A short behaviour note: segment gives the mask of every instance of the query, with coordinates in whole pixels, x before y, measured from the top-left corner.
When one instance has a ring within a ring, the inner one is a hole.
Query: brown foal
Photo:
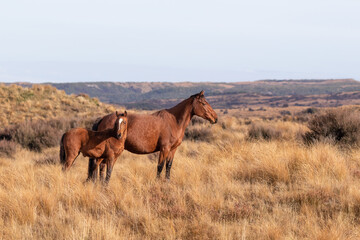
[[[128,114],[128,134],[125,143],[125,149],[136,154],[148,154],[160,151],[157,169],[157,177],[159,177],[166,162],[166,178],[170,180],[170,172],[176,150],[181,143],[184,136],[185,130],[193,116],[198,116],[209,121],[214,124],[218,120],[217,115],[204,97],[204,91],[201,91],[200,93],[193,95],[171,108],[158,111],[152,114]],[[98,121],[93,125],[93,130],[103,130],[113,125],[116,118],[115,114],[109,114]],[[95,159],[90,158],[89,163],[88,179],[96,180],[98,166]],[[105,164],[101,164],[100,177],[103,175]]]
[[[112,128],[108,128],[102,131],[93,131],[82,128],[74,128],[65,133],[62,137],[60,147],[60,160],[63,165],[63,170],[66,171],[70,168],[77,157],[81,152],[85,156],[95,158],[95,164],[98,166],[104,159],[104,162],[107,166],[107,175],[105,180],[106,184],[110,179],[113,166],[117,158],[122,152],[124,148],[124,144],[127,134],[127,111],[123,114],[114,113],[115,119],[114,123],[112,124]]]

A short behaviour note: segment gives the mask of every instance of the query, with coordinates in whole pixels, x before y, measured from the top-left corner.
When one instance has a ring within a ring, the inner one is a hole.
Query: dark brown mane
[[[192,95],[188,98],[194,98],[200,95],[201,95],[201,93],[197,93],[197,94]]]

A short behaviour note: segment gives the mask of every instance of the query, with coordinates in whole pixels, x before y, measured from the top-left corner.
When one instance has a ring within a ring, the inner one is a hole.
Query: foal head
[[[209,121],[213,124],[217,123],[218,119],[218,117],[216,113],[212,108],[208,102],[206,100],[204,96],[204,91],[201,91],[201,92],[192,96],[194,98],[193,103],[193,114],[200,117],[205,119]]]
[[[117,118],[115,122],[115,126],[114,127],[116,131],[115,138],[120,139],[123,137],[126,137],[127,129],[127,114],[126,110],[124,113],[118,113],[116,110],[116,116]]]

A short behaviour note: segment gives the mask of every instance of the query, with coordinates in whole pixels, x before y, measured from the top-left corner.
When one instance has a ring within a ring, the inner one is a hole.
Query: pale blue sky
[[[360,80],[360,0],[304,0],[300,1],[280,0],[258,0],[246,1],[224,0],[218,1],[204,0],[160,1],[140,0],[118,1],[41,0],[23,1],[0,1],[0,81],[64,82],[75,81],[246,81],[262,79],[335,78],[354,78]]]

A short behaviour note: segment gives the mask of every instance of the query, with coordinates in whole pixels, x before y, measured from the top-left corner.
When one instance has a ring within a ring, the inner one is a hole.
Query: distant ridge
[[[347,83],[345,82],[358,82],[354,79],[348,78],[350,79],[272,79],[258,80],[254,82],[285,82],[292,83],[297,82],[306,83],[315,82],[313,83],[324,82],[329,82],[334,81]]]
[[[318,95],[322,98],[328,98],[337,94],[351,93],[360,91],[360,82],[353,79],[298,79],[292,80],[288,79],[276,80],[267,79],[251,82],[201,82],[197,83],[193,82],[178,82],[174,83],[170,82],[88,82],[66,83],[48,83],[57,88],[64,91],[68,94],[78,94],[83,93],[87,94],[91,97],[96,97],[102,102],[120,105],[130,108],[147,109],[156,109],[169,107],[181,100],[186,98],[195,93],[205,90],[205,94],[213,104],[215,108],[236,108],[248,105],[246,96],[261,99],[263,95],[268,98],[281,99],[288,97],[289,99],[297,99],[301,96],[304,97]],[[23,86],[31,86],[31,83],[17,83]],[[267,104],[276,104],[276,102],[269,101]],[[291,96],[298,96],[295,98],[289,98]],[[295,102],[289,104],[301,104]]]

